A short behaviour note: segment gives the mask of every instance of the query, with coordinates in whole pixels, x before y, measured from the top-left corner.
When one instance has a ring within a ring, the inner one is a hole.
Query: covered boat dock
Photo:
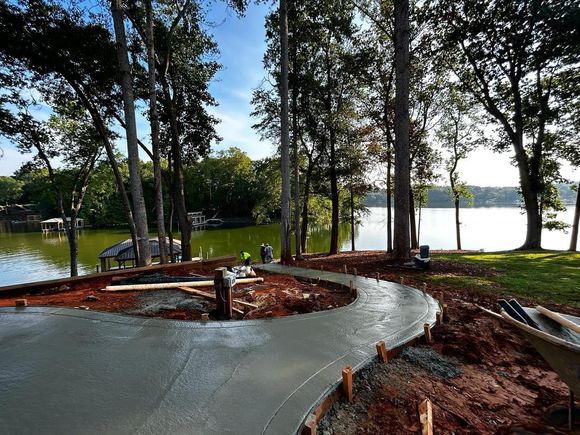
[[[120,269],[130,267],[136,267],[136,263],[135,258],[132,240],[131,239],[127,239],[105,249],[99,254],[100,264],[100,268],[102,272],[114,269]],[[169,240],[167,237],[166,241],[168,248],[167,256],[173,255],[170,261],[174,262],[179,260],[181,256],[181,242],[178,240],[173,240],[173,244],[172,255],[169,247]],[[160,255],[159,243],[157,238],[149,238],[152,259],[159,259]],[[117,262],[117,266],[112,266],[112,262]]]

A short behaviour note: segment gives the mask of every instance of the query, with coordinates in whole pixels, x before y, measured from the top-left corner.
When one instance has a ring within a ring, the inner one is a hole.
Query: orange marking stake
[[[352,378],[352,368],[350,365],[345,367],[342,371],[343,387],[343,392],[344,394],[347,398],[348,402],[352,402],[353,401]]]
[[[310,414],[305,423],[305,425],[302,432],[303,435],[316,435],[317,431],[317,424],[316,417],[314,414]]]
[[[433,342],[429,323],[424,323],[424,330],[425,338],[427,343],[430,344]]]
[[[422,435],[433,435],[433,425],[432,404],[429,399],[425,399],[419,403],[418,408],[419,415],[422,428]]]
[[[388,354],[385,345],[384,341],[381,341],[376,344],[376,348],[378,356],[380,362],[385,363],[389,362],[388,361]]]

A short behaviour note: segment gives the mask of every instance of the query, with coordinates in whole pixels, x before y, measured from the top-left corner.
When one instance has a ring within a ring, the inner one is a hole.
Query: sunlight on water
[[[0,233],[0,285],[29,282],[68,276],[69,271],[67,238],[62,234],[43,234],[39,233]],[[483,249],[487,251],[506,250],[518,247],[524,241],[526,220],[518,208],[475,208],[461,210],[463,248],[475,250]],[[238,228],[220,228],[194,232],[192,236],[192,254],[205,256],[237,255],[242,248],[252,254],[254,261],[259,261],[259,245],[263,242],[272,243],[275,255],[279,254],[279,225],[264,225]],[[420,229],[420,244],[429,244],[432,249],[455,249],[454,210],[449,208],[422,209]],[[94,272],[98,263],[98,254],[105,248],[130,237],[124,230],[84,230],[79,235],[79,274]],[[373,208],[356,230],[355,242],[357,250],[386,249],[386,209]],[[314,228],[309,236],[308,243],[310,252],[321,252],[328,249],[330,232],[328,228]],[[543,246],[548,249],[567,249],[569,242],[569,233],[543,231]],[[343,250],[351,250],[350,225],[342,224],[340,230],[340,243]],[[573,216],[573,209],[560,214],[559,219],[571,224]]]

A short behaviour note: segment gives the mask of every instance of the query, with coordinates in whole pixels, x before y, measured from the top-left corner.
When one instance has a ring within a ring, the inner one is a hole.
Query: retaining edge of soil
[[[302,435],[313,435],[317,433],[317,427],[319,423],[336,402],[340,400],[345,395],[342,391],[342,380],[332,386],[327,394],[312,407],[308,416],[304,421],[302,430],[298,433]],[[424,334],[415,337],[395,348],[387,351],[387,355],[389,360],[398,356],[406,347],[418,345],[424,336]],[[378,356],[368,360],[363,364],[353,368],[353,376],[370,365],[373,361],[378,360]],[[438,324],[431,325],[430,329],[433,330]],[[383,363],[388,365],[388,362]]]

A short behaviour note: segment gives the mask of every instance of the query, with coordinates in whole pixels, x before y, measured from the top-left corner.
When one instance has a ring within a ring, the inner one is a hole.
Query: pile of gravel
[[[461,375],[462,373],[461,369],[449,359],[439,354],[429,347],[406,347],[403,351],[401,355],[403,359],[420,367],[433,374],[445,379],[451,379]]]

